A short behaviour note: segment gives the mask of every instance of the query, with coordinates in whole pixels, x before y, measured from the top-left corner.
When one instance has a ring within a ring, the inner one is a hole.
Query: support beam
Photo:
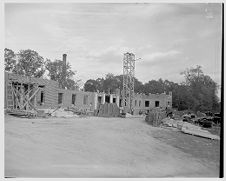
[[[110,94],[110,103],[113,103],[113,96],[114,95]]]
[[[36,95],[39,90],[39,88],[37,88],[37,90],[33,93],[31,97],[27,97],[30,95],[26,95],[26,103],[24,104],[22,108],[25,108],[23,107],[28,106],[30,100]]]
[[[120,99],[120,96],[118,95],[116,95],[116,103],[119,108]]]
[[[98,96],[97,93],[94,93],[94,109],[97,109],[98,100]]]
[[[105,93],[103,93],[102,96],[102,104],[106,103],[105,102]]]

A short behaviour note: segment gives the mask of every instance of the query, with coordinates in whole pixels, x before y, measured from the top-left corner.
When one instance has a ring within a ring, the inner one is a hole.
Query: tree
[[[14,69],[16,64],[15,55],[15,54],[11,49],[5,48],[4,51],[5,68],[6,71],[10,71]]]
[[[109,73],[110,74],[107,74],[103,82],[103,90],[106,92],[111,93],[115,93],[116,89],[119,89],[121,84],[120,78],[115,76],[114,75]]]
[[[190,92],[192,96],[193,101],[192,104],[192,109],[195,111],[199,110],[201,111],[205,111],[214,110],[217,108],[214,106],[218,104],[218,99],[216,95],[217,91],[217,85],[208,75],[204,75],[203,71],[201,70],[201,66],[196,66],[196,68],[185,69],[187,70],[181,73],[185,76],[185,83],[188,87],[189,85]]]
[[[98,88],[98,82],[96,80],[90,79],[89,80],[88,79],[84,85],[84,90],[86,91],[93,92],[97,92]]]
[[[17,54],[18,58],[18,62],[13,70],[13,72],[18,74],[33,77],[41,77],[45,72],[45,63],[43,57],[39,55],[36,51],[28,49],[29,50],[19,50],[21,51]]]
[[[119,75],[115,76],[112,74],[107,74],[104,81],[103,82],[103,90],[107,92],[115,93],[116,91],[116,89],[122,90],[123,88],[123,75]],[[143,86],[142,82],[141,82],[136,78],[134,78],[134,92],[138,93],[142,93],[143,91]]]
[[[164,91],[164,84],[162,80],[162,79],[157,80],[159,81],[153,80],[149,81],[149,82],[144,84],[144,93],[147,94],[151,93],[154,94],[159,93],[163,93]]]
[[[103,92],[103,88],[104,78],[98,78],[97,80],[96,78],[97,85],[97,89],[99,92]]]
[[[134,78],[134,92],[137,93],[143,93],[144,87],[145,86],[141,83],[143,82],[141,82],[136,78]]]
[[[69,89],[74,90],[74,89],[78,89],[80,80],[75,81],[73,78],[74,74],[75,76],[75,71],[73,71],[71,70],[71,66],[68,62],[66,65],[66,70],[65,72],[66,74],[64,78],[63,73],[63,61],[59,60],[52,61],[48,59],[46,61],[46,70],[48,70],[48,76],[49,76],[51,80],[58,81],[60,86],[60,87]]]

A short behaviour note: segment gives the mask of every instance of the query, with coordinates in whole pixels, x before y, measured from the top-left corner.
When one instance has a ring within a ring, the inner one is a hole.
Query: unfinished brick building
[[[22,108],[26,109],[26,106],[30,106],[25,102],[30,99],[30,103],[35,107],[39,109],[51,108],[55,108],[60,105],[63,107],[77,106],[81,109],[86,110],[93,111],[97,108],[98,104],[111,103],[116,103],[120,108],[122,102],[121,98],[119,94],[111,94],[92,92],[87,92],[76,90],[69,90],[60,88],[59,83],[56,81],[45,79],[28,77],[5,72],[5,108]],[[134,114],[138,114],[140,111],[144,112],[150,108],[159,107],[165,108],[166,106],[172,107],[172,96],[171,92],[169,95],[163,93],[161,94],[151,94],[147,95],[141,94],[135,94],[134,100],[133,102]],[[17,96],[16,92],[21,91],[23,90],[25,97]],[[30,86],[30,91],[29,96],[25,100],[26,94],[29,90]],[[13,93],[12,86],[14,90]]]

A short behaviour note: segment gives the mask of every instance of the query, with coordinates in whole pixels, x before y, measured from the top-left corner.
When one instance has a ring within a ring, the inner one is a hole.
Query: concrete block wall
[[[101,99],[101,104],[104,104],[106,101],[106,96],[109,96],[110,98],[109,103],[113,103],[114,98],[115,99],[115,103],[119,106],[119,101],[120,97],[119,94],[106,94],[102,92],[100,93],[96,93],[96,98],[97,100],[99,96]],[[98,100],[97,101],[98,103]]]
[[[93,111],[95,108],[95,104],[96,102],[95,97],[95,93],[91,92],[86,92],[74,90],[72,90],[58,89],[58,91],[57,95],[58,97],[58,93],[63,93],[62,104],[58,104],[58,105],[62,105],[64,107],[69,107],[73,106],[72,103],[72,95],[74,94],[76,95],[75,100],[75,106],[80,108],[80,109]],[[86,100],[84,103],[84,99],[86,99]],[[88,98],[83,98],[86,97]]]
[[[161,94],[151,94],[147,95],[141,94],[135,94],[135,97],[133,102],[134,114],[139,114],[140,111],[142,111],[144,112],[151,109],[156,107],[155,102],[158,101],[159,101],[159,106],[157,107],[165,108],[169,106],[170,107],[172,107],[172,93],[167,94],[163,93]],[[149,105],[147,108],[145,105],[145,101],[149,101]],[[140,106],[139,104],[140,102]]]

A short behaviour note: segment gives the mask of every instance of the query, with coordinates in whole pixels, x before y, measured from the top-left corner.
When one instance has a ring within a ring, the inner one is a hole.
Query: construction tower
[[[134,84],[135,66],[135,55],[132,53],[127,53],[129,52],[125,53],[124,52],[123,65],[123,84],[122,101],[122,106],[125,113],[128,112],[132,113],[133,108],[133,104],[134,92]]]

